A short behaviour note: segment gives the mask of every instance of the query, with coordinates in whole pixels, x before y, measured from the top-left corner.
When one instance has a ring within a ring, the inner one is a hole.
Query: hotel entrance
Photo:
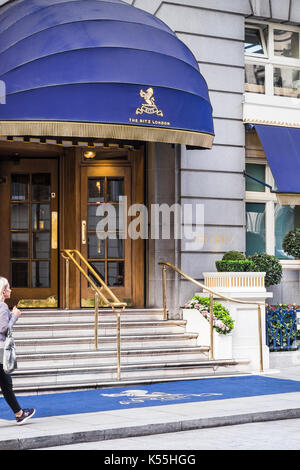
[[[0,158],[0,199],[2,219],[2,238],[0,247],[1,265],[1,275],[8,279],[13,289],[10,305],[17,305],[21,308],[66,308],[66,283],[65,260],[61,255],[63,250],[76,250],[80,253],[117,297],[131,306],[144,307],[144,269],[145,255],[143,239],[131,240],[127,229],[132,217],[128,216],[128,208],[135,203],[144,203],[144,149],[142,145],[104,144],[98,149],[86,151],[75,144],[71,149],[57,145],[25,144],[4,143]],[[70,297],[69,308],[94,307],[94,294],[90,283],[71,262],[68,286]],[[81,264],[88,276],[95,281],[92,274]],[[54,157],[48,157],[50,151]]]

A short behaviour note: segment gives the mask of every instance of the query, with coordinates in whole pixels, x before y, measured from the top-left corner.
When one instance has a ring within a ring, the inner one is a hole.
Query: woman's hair
[[[7,279],[3,277],[0,277],[0,300],[3,296],[3,293],[5,289],[9,286],[9,283]]]

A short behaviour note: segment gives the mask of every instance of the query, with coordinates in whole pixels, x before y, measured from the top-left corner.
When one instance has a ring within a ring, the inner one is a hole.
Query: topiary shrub
[[[249,260],[253,261],[254,265],[254,271],[259,272],[266,272],[265,281],[265,286],[268,287],[272,285],[275,285],[280,283],[282,276],[282,267],[278,259],[274,256],[263,253],[258,253],[248,257]]]
[[[246,272],[253,271],[253,263],[246,259],[245,255],[241,252],[232,250],[225,253],[223,256],[222,260],[216,261],[216,267],[218,272]]]
[[[285,236],[283,240],[282,246],[284,251],[288,254],[296,258],[296,259],[300,259],[300,228],[296,228],[296,229],[289,231]]]
[[[244,254],[238,251],[231,250],[233,251],[229,251],[224,254],[222,260],[245,260],[246,258]]]
[[[216,267],[218,272],[248,272],[255,271],[255,267],[253,262],[249,260],[243,259],[239,259],[237,260],[224,260],[216,261]]]

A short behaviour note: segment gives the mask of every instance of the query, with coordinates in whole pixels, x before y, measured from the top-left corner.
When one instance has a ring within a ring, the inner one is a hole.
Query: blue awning
[[[281,193],[300,193],[300,129],[294,128],[276,126],[262,125],[255,124],[254,126],[258,134],[260,140],[263,147],[270,167],[278,189],[276,192]]]
[[[162,21],[150,14],[119,0],[17,0],[0,7],[0,78],[6,87],[6,104],[0,106],[0,135],[48,135],[113,138],[121,138],[178,143],[208,148],[212,146],[214,133],[211,107],[207,85],[199,70],[198,64],[192,53]]]

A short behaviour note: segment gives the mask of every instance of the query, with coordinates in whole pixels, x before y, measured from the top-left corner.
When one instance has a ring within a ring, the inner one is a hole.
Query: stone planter
[[[249,364],[247,370],[255,372],[260,372],[260,357],[258,327],[258,307],[252,302],[261,302],[265,303],[267,298],[273,297],[272,293],[267,292],[264,283],[265,272],[204,272],[204,285],[209,288],[229,298],[246,302],[248,301],[252,304],[233,302],[214,295],[214,300],[219,302],[229,310],[231,316],[235,322],[235,326],[231,333],[232,337],[232,353],[234,359],[248,360]],[[263,365],[264,371],[269,369],[269,347],[266,345],[265,308],[263,304],[261,307],[261,322]],[[194,294],[199,296],[206,297],[210,295],[204,288],[203,292]]]
[[[197,345],[206,346],[210,346],[210,324],[197,309],[182,309],[183,319],[187,321],[186,329],[189,333],[198,332]],[[214,348],[214,355],[215,359],[232,359],[232,333],[225,335],[219,333],[214,330],[213,334]]]

